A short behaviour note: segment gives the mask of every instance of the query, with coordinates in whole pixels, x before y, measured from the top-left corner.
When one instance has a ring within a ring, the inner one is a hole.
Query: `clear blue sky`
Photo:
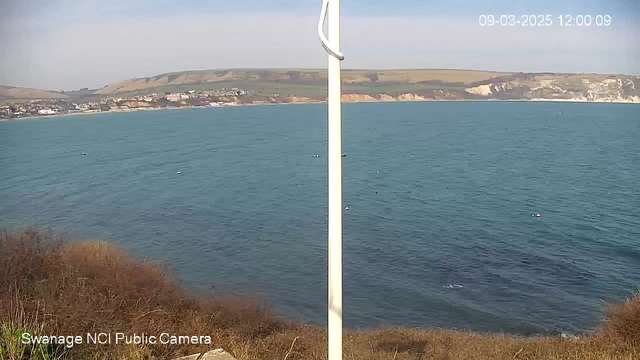
[[[0,0],[0,43],[4,45],[0,55],[0,84],[55,89],[93,88],[129,78],[154,75],[158,73],[191,69],[247,67],[325,67],[326,60],[314,33],[321,0],[247,0],[243,1],[197,0]],[[346,68],[461,68],[518,71],[594,72],[640,74],[640,0],[533,1],[431,0],[388,1],[342,0],[343,20],[343,52],[347,55]],[[553,15],[556,22],[559,14],[611,15],[614,23],[608,28],[483,28],[478,25],[479,14]]]

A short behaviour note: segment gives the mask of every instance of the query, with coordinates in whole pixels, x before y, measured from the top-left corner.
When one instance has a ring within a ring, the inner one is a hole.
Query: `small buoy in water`
[[[345,209],[345,210],[349,210],[349,209],[348,205]]]
[[[346,154],[342,154],[341,158],[342,156],[343,158],[346,157]]]
[[[217,150],[215,149],[212,151],[217,152]]]
[[[534,214],[530,215],[533,217],[540,218],[541,216],[541,214],[539,213]]]
[[[445,286],[443,286],[444,288],[453,289],[464,288],[464,286],[459,284],[449,284]]]
[[[179,172],[178,170],[177,174],[181,174],[180,170]]]
[[[81,153],[81,155],[88,155],[86,154],[88,153],[85,152]]]

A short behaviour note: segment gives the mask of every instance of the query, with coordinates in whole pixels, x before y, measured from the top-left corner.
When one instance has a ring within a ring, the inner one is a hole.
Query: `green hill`
[[[469,70],[431,69],[380,70],[372,69],[367,70],[345,69],[343,73],[343,93],[347,95],[344,101],[399,101],[444,100],[546,100],[573,101],[634,102],[640,102],[640,77],[625,75],[562,73],[518,73]],[[318,69],[227,69],[188,71],[161,74],[150,77],[126,80],[95,90],[84,89],[79,91],[59,92],[20,88],[0,87],[0,103],[39,98],[47,99],[66,98],[75,101],[97,101],[106,97],[126,97],[158,93],[215,90],[225,88],[240,88],[266,95],[278,94],[317,100],[326,100],[327,88],[327,71]]]
[[[13,87],[5,86],[0,85],[0,103],[5,102],[17,102],[26,101],[34,99],[65,99],[69,97],[63,93],[51,91],[34,89],[30,88]]]
[[[169,73],[146,78],[132,79],[110,85],[98,90],[95,94],[112,96],[117,94],[128,95],[156,92],[168,92],[190,90],[205,90],[229,87],[237,87],[269,93],[280,93],[301,96],[318,96],[326,94],[327,70],[307,69],[231,69],[229,70],[210,70]],[[386,93],[391,95],[436,88],[448,87],[459,88],[472,83],[506,75],[506,73],[466,70],[344,70],[343,77],[345,92],[372,94]]]

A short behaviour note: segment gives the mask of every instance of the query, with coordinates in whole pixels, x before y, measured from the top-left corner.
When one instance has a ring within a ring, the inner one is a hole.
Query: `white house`
[[[177,94],[174,93],[167,95],[166,98],[168,101],[176,102],[181,100],[181,94]]]

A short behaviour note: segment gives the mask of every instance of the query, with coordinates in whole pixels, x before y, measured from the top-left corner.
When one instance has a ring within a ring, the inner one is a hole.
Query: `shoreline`
[[[201,109],[230,108],[260,106],[300,105],[321,104],[326,104],[326,101],[319,101],[315,102],[270,103],[256,104],[241,104],[229,106],[194,106],[165,108],[159,107],[130,109],[126,110],[122,109],[106,111],[84,112],[47,115],[40,115],[16,118],[4,119],[0,119],[0,122],[7,122],[24,120],[54,118],[88,115],[119,113],[125,113],[144,112],[168,110]],[[563,103],[622,104],[640,104],[640,103],[632,101],[610,101],[598,100],[594,101],[574,99],[547,99],[535,98],[533,99],[435,99],[413,100],[387,100],[365,101],[343,101],[343,104],[358,103],[407,103],[430,102],[532,102],[541,103],[545,102],[554,103],[559,102]],[[352,94],[342,94],[345,95],[354,95]]]
[[[171,110],[177,110],[181,109],[194,108],[192,107],[178,107],[174,108],[154,108],[136,109],[122,110],[122,109],[106,111],[84,112],[47,115],[40,115],[17,118],[5,119],[0,119],[0,122],[9,121],[14,121],[34,119],[41,119],[52,118],[67,117],[87,115],[93,115],[115,113],[122,113],[139,112],[148,111]]]

